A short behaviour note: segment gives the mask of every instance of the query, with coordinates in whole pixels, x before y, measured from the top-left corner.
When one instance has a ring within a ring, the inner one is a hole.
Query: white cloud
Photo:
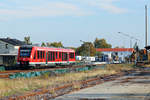
[[[81,1],[77,0],[81,3],[86,3],[90,6],[105,10],[106,11],[112,13],[120,14],[121,13],[126,13],[129,11],[126,9],[118,7],[115,5],[113,4],[118,2],[121,0],[79,0]]]
[[[126,9],[120,8],[111,4],[100,4],[100,8],[101,8],[109,12],[114,13],[119,13],[117,14],[121,13],[125,13],[129,11]]]
[[[114,5],[114,3],[121,1],[119,0],[68,0],[67,2],[67,0],[59,2],[46,0],[28,0],[24,1],[16,0],[9,1],[11,0],[6,0],[5,4],[4,1],[2,4],[0,1],[0,20],[9,19],[20,18],[37,17],[42,17],[59,16],[85,16],[90,15],[96,12],[97,11],[93,11],[95,10],[90,8],[96,8],[101,9],[108,12],[113,13],[125,13],[129,10],[121,8],[120,8]],[[72,1],[76,2],[77,3],[69,2]]]
[[[7,8],[0,8],[0,15],[2,19],[16,18],[33,17],[39,17],[56,16],[84,16],[89,14],[89,13],[84,11],[80,8],[77,6],[70,3],[58,2],[47,2],[49,3],[44,3],[39,5],[35,5],[29,6],[21,5],[13,9]]]

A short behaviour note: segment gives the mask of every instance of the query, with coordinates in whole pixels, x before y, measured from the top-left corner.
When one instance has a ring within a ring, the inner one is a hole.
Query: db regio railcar
[[[30,46],[21,46],[18,51],[17,63],[21,66],[28,67],[46,66],[50,66],[63,65],[74,64],[75,62],[75,51],[73,49],[57,48],[44,47]]]

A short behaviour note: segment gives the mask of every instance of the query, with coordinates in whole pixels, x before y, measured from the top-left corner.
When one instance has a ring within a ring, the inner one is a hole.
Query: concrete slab
[[[83,89],[79,91],[55,98],[54,100],[150,100],[150,71],[148,72],[144,72],[140,71],[138,72],[137,72],[127,76],[121,77],[118,79],[114,81],[108,82],[106,82],[102,84],[94,86],[94,87]]]

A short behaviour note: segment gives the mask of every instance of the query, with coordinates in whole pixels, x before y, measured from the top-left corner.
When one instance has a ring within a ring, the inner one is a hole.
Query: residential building
[[[18,49],[21,45],[25,45],[26,44],[22,41],[16,39],[6,38],[0,38],[0,65],[6,65],[13,64],[14,63],[16,58],[17,58],[18,50]]]

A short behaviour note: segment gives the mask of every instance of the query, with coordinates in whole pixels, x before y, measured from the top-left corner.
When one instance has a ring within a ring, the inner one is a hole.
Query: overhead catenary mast
[[[147,10],[147,5],[145,5],[145,47],[148,46],[148,23]]]

